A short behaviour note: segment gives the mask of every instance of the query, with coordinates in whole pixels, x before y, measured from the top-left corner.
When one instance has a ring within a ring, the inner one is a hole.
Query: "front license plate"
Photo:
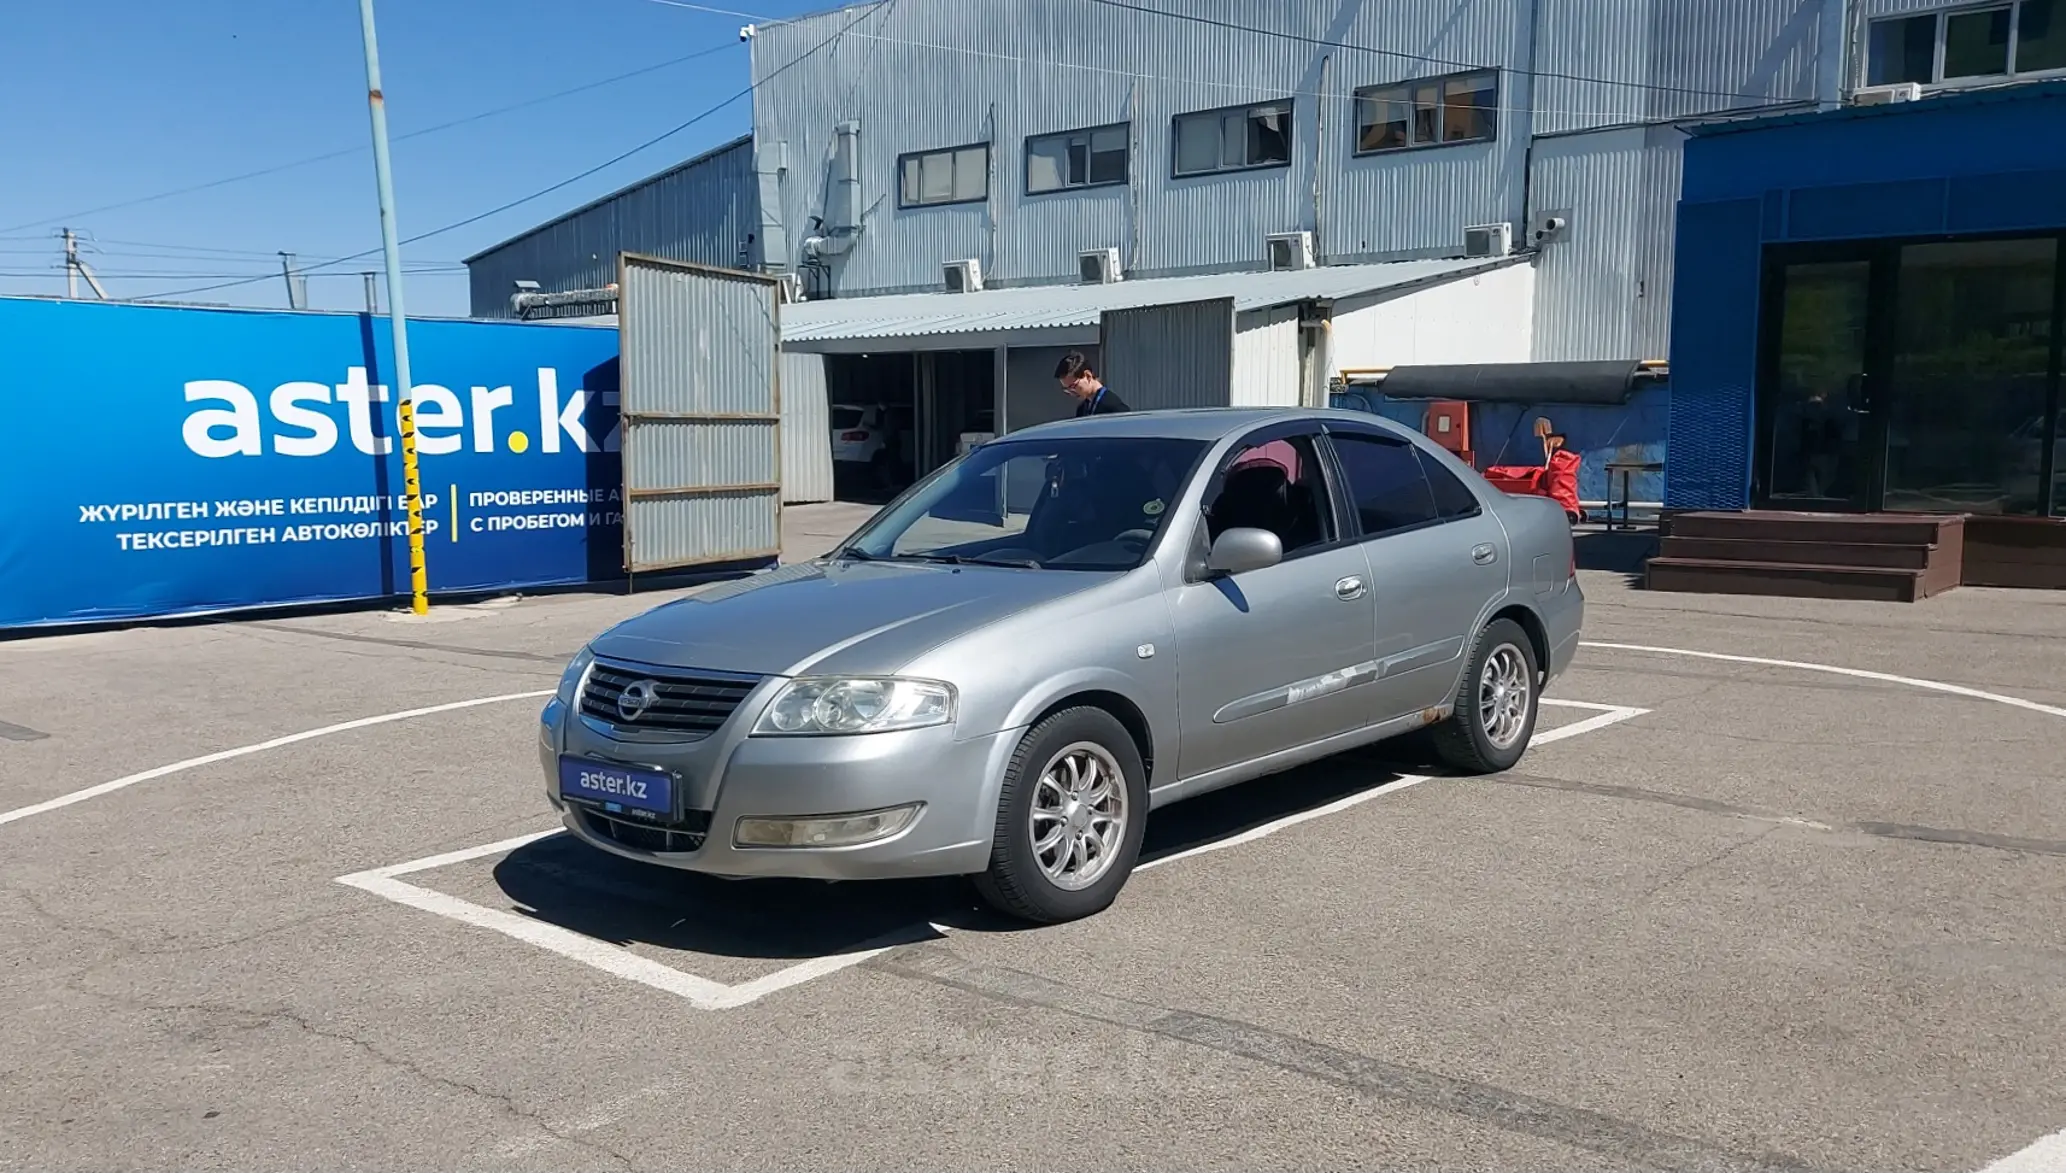
[[[560,793],[565,797],[600,803],[608,810],[635,810],[670,817],[674,811],[672,778],[664,773],[574,757],[560,758]]]

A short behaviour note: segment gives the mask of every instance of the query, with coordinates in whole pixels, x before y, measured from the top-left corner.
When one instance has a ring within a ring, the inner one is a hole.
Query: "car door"
[[[1487,603],[1506,589],[1511,571],[1504,530],[1471,489],[1433,457],[1407,439],[1373,428],[1329,425],[1328,445],[1348,500],[1370,584],[1373,653],[1379,674],[1372,701],[1380,720],[1435,708],[1451,697],[1461,665]]]
[[[1178,658],[1179,774],[1186,780],[1358,728],[1369,721],[1370,683],[1374,681],[1366,560],[1349,533],[1320,448],[1317,423],[1278,424],[1244,437],[1212,471],[1192,533],[1189,557],[1171,599]],[[1208,578],[1202,569],[1213,535],[1235,525],[1272,529],[1284,544],[1285,557],[1275,565],[1238,575]]]

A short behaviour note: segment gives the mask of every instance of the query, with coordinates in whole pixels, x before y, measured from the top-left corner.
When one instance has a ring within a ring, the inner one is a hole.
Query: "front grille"
[[[599,661],[592,666],[580,703],[580,712],[617,730],[675,735],[686,741],[704,738],[718,730],[758,683],[758,677],[688,671],[652,671]],[[628,719],[619,708],[619,699],[627,687],[641,681],[648,682],[656,696],[650,708]]]
[[[664,826],[617,820],[588,809],[581,809],[578,813],[584,827],[594,834],[629,848],[658,852],[692,852],[700,849],[706,840],[711,820],[710,812],[696,811],[686,812],[683,823]]]

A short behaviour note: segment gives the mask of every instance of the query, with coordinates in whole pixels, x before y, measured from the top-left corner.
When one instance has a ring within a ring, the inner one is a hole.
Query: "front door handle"
[[[1471,555],[1474,562],[1480,565],[1491,564],[1496,558],[1496,548],[1490,544],[1480,544],[1472,550]]]
[[[1355,576],[1350,576],[1338,580],[1334,587],[1337,598],[1346,601],[1352,601],[1361,597],[1365,592],[1365,584],[1361,577]]]

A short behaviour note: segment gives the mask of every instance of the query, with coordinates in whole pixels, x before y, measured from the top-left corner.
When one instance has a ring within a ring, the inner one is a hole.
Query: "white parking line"
[[[931,934],[945,935],[953,930],[936,924],[915,925],[863,942],[850,951],[812,958],[745,982],[728,985],[653,961],[622,947],[509,911],[490,908],[404,881],[401,877],[501,854],[565,832],[557,828],[338,877],[337,882],[398,903],[479,928],[492,930],[602,971],[677,996],[701,1010],[726,1010],[750,1004],[777,992],[845,970]],[[1258,826],[1243,833],[1140,864],[1137,871],[1253,842],[1287,829],[1429,781],[1435,775],[1406,775],[1384,785]],[[1543,698],[1541,705],[1589,710],[1596,715],[1536,734],[1530,745],[1548,744],[1586,734],[1649,712],[1642,708]]]
[[[555,690],[547,689],[470,699],[366,717],[287,735],[260,742],[187,759],[122,777],[38,803],[0,813],[0,825],[58,809],[144,782],[204,766],[338,733],[414,718],[509,701],[550,697]]]
[[[1979,1173],[2059,1173],[2066,1168],[2066,1129],[2040,1139],[2021,1150],[1988,1165]]]
[[[2066,717],[2066,708],[1946,682],[1826,664],[1657,646],[1591,641],[1580,641],[1583,648],[1645,653],[1809,671],[1877,681],[1987,701],[2059,717]]]

